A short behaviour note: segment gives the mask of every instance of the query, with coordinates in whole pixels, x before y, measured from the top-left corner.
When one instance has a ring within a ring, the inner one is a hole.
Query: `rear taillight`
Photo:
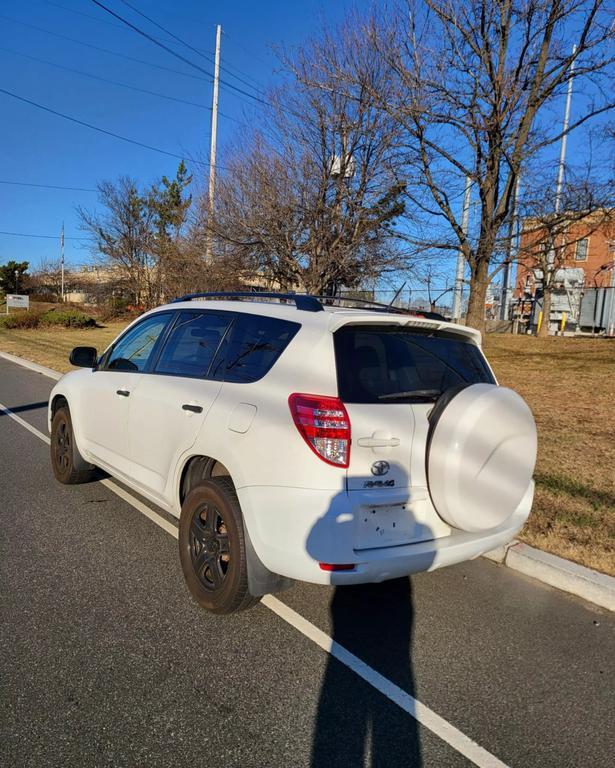
[[[289,406],[295,423],[301,435],[313,451],[324,461],[335,466],[347,468],[349,464],[350,450],[350,423],[347,412],[342,401],[338,398],[307,394],[294,393],[289,396]]]

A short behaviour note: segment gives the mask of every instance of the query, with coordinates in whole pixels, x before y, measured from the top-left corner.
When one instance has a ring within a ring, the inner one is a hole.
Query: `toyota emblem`
[[[387,461],[381,460],[373,463],[371,467],[371,473],[376,476],[383,476],[389,472],[390,466]]]

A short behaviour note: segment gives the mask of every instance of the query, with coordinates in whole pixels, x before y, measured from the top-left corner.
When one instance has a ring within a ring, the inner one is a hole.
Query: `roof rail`
[[[193,293],[174,299],[171,303],[182,302],[200,298],[209,299],[249,300],[256,301],[262,298],[293,302],[298,310],[313,312],[319,312],[325,310],[323,305],[330,306],[358,305],[374,311],[415,316],[433,320],[446,321],[446,318],[439,313],[393,306],[365,299],[340,296],[323,296],[286,292],[273,292],[251,291],[249,292],[211,292]]]
[[[338,296],[334,297],[328,296],[319,296],[317,298],[326,304],[332,304],[335,302],[342,302],[364,306],[373,310],[395,314],[400,314],[416,316],[428,319],[447,322],[446,318],[440,313],[409,308],[394,306],[371,300],[350,297]]]
[[[292,301],[298,310],[313,312],[318,312],[323,311],[323,306],[317,297],[304,294],[269,292],[253,291],[255,292],[211,292],[193,293],[174,299],[171,303],[183,302],[198,298],[215,299],[247,299],[256,301],[260,298],[264,298],[277,299],[283,301]]]

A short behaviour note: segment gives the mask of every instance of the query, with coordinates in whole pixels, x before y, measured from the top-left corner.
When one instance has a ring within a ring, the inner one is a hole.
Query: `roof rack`
[[[313,312],[319,312],[324,310],[324,306],[331,306],[358,305],[374,311],[415,316],[433,320],[446,321],[445,317],[438,313],[397,307],[365,299],[340,296],[313,295],[289,292],[274,292],[252,291],[250,292],[211,292],[193,293],[174,299],[171,303],[182,302],[200,298],[209,299],[251,300],[256,301],[262,298],[293,302],[298,310]]]
[[[198,298],[215,299],[245,299],[256,300],[263,298],[277,299],[283,301],[292,301],[298,310],[313,312],[319,312],[324,310],[323,306],[317,298],[306,294],[267,292],[256,291],[252,292],[213,292],[193,293],[174,299],[171,303],[183,302]]]
[[[440,313],[415,309],[400,307],[364,299],[340,296],[335,297],[319,296],[318,299],[323,301],[328,304],[335,302],[344,302],[352,304],[357,304],[373,310],[395,314],[401,314],[414,316],[418,316],[422,318],[442,321],[447,322],[446,318]]]

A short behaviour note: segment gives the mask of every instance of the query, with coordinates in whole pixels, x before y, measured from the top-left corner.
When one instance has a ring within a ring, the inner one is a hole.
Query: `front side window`
[[[300,328],[301,324],[274,318],[245,313],[238,315],[213,364],[210,375],[214,379],[238,383],[248,383],[256,381],[264,376],[269,371]]]
[[[141,372],[145,370],[158,340],[166,326],[170,316],[169,313],[159,313],[146,318],[131,329],[115,344],[103,365],[103,369],[133,372]]]
[[[420,333],[415,330],[396,327],[345,326],[334,334],[339,396],[346,403],[377,403],[434,400],[444,391],[459,384],[496,383],[479,347],[453,334]]]
[[[169,333],[154,369],[156,373],[192,377],[205,377],[233,315],[206,312],[182,311],[175,324]]]
[[[584,238],[576,242],[575,257],[575,261],[584,261],[587,259],[588,249],[588,238]]]

